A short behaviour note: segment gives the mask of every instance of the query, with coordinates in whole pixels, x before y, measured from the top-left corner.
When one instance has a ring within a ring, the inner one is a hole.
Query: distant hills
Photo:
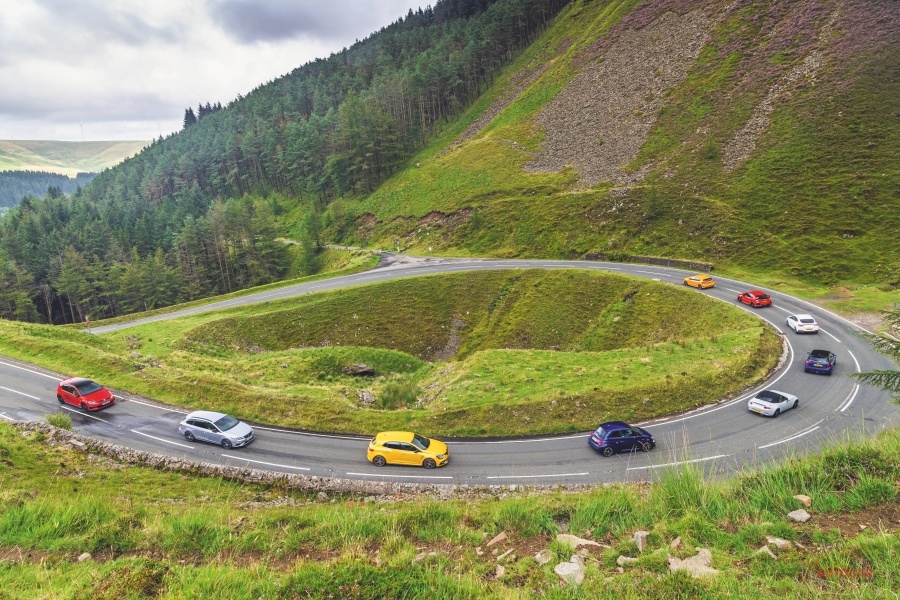
[[[112,167],[133,156],[151,142],[145,141],[102,141],[80,142],[48,141],[39,140],[31,141],[0,141],[0,174],[4,171],[33,171],[59,174],[74,178],[79,173],[97,173],[107,168]]]

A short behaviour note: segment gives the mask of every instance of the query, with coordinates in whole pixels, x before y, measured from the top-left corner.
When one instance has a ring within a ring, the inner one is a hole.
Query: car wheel
[[[378,467],[382,467],[386,465],[386,459],[382,456],[378,455],[380,456],[375,456],[372,461],[374,465]]]
[[[793,410],[794,409],[798,408],[799,404],[799,400],[795,400],[795,401],[792,406]]]
[[[57,400],[58,398],[59,403],[63,404],[64,402],[63,397],[62,399],[61,395],[57,395]]]
[[[648,452],[652,450],[652,447],[650,443],[646,442],[641,442],[640,447],[644,452]]]
[[[423,460],[422,466],[426,469],[433,469],[437,466],[434,460],[430,458]]]
[[[192,433],[191,431],[186,431],[184,434],[185,439],[190,442],[191,442],[195,441],[195,437]]]
[[[606,457],[612,456],[614,452],[613,448],[612,448],[608,446],[601,451],[601,454]]]
[[[773,418],[777,418],[781,413],[780,409],[776,409],[776,410],[773,414]]]
[[[223,448],[227,450],[231,449],[233,445],[229,439],[225,438],[226,439],[222,439],[220,443]]]
[[[88,407],[87,407],[86,403],[82,402],[80,406],[81,410],[85,411],[86,412],[88,411]]]

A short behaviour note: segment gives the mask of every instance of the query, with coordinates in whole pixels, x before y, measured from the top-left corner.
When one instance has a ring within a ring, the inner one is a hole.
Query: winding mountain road
[[[657,450],[601,457],[587,446],[587,433],[522,439],[482,440],[448,440],[452,459],[448,466],[433,470],[394,466],[377,468],[365,460],[368,437],[304,433],[255,424],[257,439],[247,447],[226,451],[214,445],[187,442],[177,431],[178,423],[187,411],[119,393],[115,407],[89,415],[55,401],[55,385],[64,375],[0,356],[0,417],[9,420],[43,420],[47,414],[68,409],[77,433],[140,450],[197,461],[340,479],[463,485],[524,485],[589,484],[650,479],[664,467],[697,462],[710,472],[726,474],[747,464],[758,464],[783,456],[814,451],[825,444],[896,425],[900,411],[887,392],[857,383],[849,373],[896,368],[888,358],[877,353],[859,334],[861,329],[845,319],[806,302],[771,290],[775,306],[752,310],[736,302],[737,293],[757,287],[717,276],[715,288],[699,292],[748,310],[784,333],[789,351],[784,365],[762,386],[732,400],[717,403],[717,398],[701,398],[711,405],[688,413],[640,424],[657,438]],[[99,334],[163,319],[405,277],[464,271],[507,269],[595,269],[649,278],[681,286],[686,270],[644,265],[578,261],[434,259],[389,255],[378,268],[362,273],[290,286],[125,323],[93,328],[92,333]],[[771,387],[799,396],[801,405],[773,420],[747,412],[746,400],[762,387]],[[803,364],[807,350],[827,347],[839,356],[835,372],[831,377],[804,373]],[[805,311],[815,315],[822,329],[818,335],[797,335],[785,326],[786,315]]]

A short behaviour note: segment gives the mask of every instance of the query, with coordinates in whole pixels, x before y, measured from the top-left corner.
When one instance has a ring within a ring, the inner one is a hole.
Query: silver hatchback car
[[[179,430],[188,441],[203,441],[221,445],[225,449],[240,447],[249,444],[254,438],[254,433],[251,427],[235,418],[223,413],[208,411],[195,411],[188,414],[179,425]]]

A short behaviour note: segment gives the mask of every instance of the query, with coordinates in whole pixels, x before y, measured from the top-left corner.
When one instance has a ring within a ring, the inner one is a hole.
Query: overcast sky
[[[206,102],[223,104],[316,58],[325,58],[425,4],[415,0],[0,0],[0,140],[149,140],[181,129],[185,109]]]

